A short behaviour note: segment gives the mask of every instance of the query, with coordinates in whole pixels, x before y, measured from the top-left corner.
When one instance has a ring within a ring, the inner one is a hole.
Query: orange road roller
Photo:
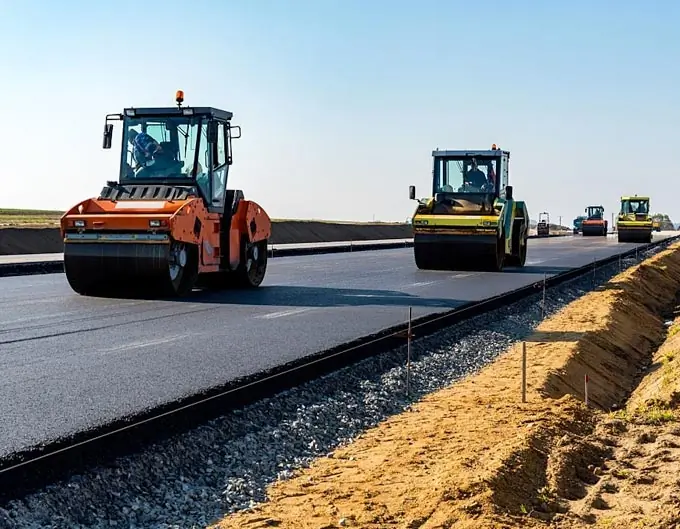
[[[177,106],[164,108],[125,108],[123,114],[106,115],[102,148],[111,149],[113,135],[113,121],[122,121],[122,139],[118,181],[108,181],[97,198],[86,199],[67,211],[61,219],[60,228],[64,243],[64,270],[71,289],[82,295],[109,295],[131,290],[135,292],[151,291],[156,295],[175,297],[185,295],[194,288],[258,287],[264,279],[267,267],[267,247],[271,232],[271,218],[261,206],[245,198],[242,191],[227,189],[229,168],[232,164],[232,139],[240,138],[241,128],[231,124],[233,113],[215,108],[182,106],[184,94],[180,90],[176,94]]]

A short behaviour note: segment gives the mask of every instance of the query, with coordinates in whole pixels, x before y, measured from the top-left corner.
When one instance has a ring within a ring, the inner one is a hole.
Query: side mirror
[[[208,124],[207,134],[207,138],[208,142],[212,144],[217,142],[218,131],[217,128],[218,125],[217,122],[211,121]]]
[[[235,139],[239,139],[241,136],[241,127],[238,125],[233,125],[229,124],[228,127],[230,138]],[[235,134],[237,133],[238,135]]]
[[[103,140],[102,149],[110,149],[112,144],[112,138],[113,124],[106,123],[104,129]]]
[[[409,185],[409,199],[411,200],[415,200],[416,195],[416,191],[415,186],[411,185],[410,187]]]
[[[506,200],[513,200],[513,187],[509,185],[505,187],[505,196]]]

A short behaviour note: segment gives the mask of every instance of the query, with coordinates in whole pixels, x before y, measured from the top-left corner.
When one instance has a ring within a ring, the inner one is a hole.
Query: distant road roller
[[[604,217],[604,208],[600,205],[595,206],[588,206],[585,211],[587,215],[586,219],[582,222],[581,226],[582,236],[607,236],[608,228],[608,222]]]
[[[125,108],[123,114],[106,115],[102,148],[111,149],[114,121],[122,121],[122,141],[118,181],[108,181],[97,198],[86,199],[68,210],[61,219],[60,229],[64,242],[64,267],[67,279],[73,290],[82,295],[110,294],[132,289],[170,297],[186,295],[194,286],[220,287],[233,286],[258,287],[264,279],[267,267],[267,244],[271,234],[271,221],[265,210],[255,202],[246,200],[242,191],[227,189],[229,168],[232,164],[232,140],[240,137],[240,127],[231,124],[233,113],[210,107],[183,107],[184,94],[179,90],[176,95],[177,108]]]
[[[550,218],[548,212],[541,212],[538,219],[536,228],[538,237],[548,237],[550,234]]]
[[[529,217],[525,202],[513,200],[513,188],[509,184],[509,151],[503,151],[494,144],[490,150],[433,150],[432,197],[417,200],[415,186],[409,187],[409,199],[419,201],[412,222],[414,237],[414,256],[417,267],[421,269],[476,270],[500,271],[506,266],[525,266],[529,228]]]
[[[647,243],[652,241],[653,233],[653,222],[650,212],[650,197],[636,196],[625,196],[621,197],[621,206],[617,221],[618,242],[643,242]]]

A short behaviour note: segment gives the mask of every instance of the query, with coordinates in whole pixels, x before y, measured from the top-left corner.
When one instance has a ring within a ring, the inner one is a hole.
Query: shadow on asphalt
[[[268,306],[295,307],[330,307],[385,306],[422,307],[452,309],[468,301],[465,300],[425,297],[392,290],[340,288],[301,286],[271,285],[273,286],[263,286],[251,291],[236,290],[210,291],[196,291],[186,298],[173,300],[181,302]]]

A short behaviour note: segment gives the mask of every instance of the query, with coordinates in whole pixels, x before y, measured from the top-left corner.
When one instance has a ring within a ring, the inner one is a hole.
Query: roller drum
[[[187,258],[186,251],[178,259],[176,250],[171,252],[171,245],[167,243],[156,243],[86,242],[66,242],[64,249],[64,266],[68,282],[75,291],[84,295],[103,295],[135,293],[150,293],[156,295],[175,295],[181,293],[183,280],[185,282]]]
[[[414,245],[414,254],[417,266],[422,269],[439,270],[498,270],[502,264],[502,260],[499,256],[503,256],[502,242],[494,235],[465,235],[457,236],[435,235],[415,236]]]

